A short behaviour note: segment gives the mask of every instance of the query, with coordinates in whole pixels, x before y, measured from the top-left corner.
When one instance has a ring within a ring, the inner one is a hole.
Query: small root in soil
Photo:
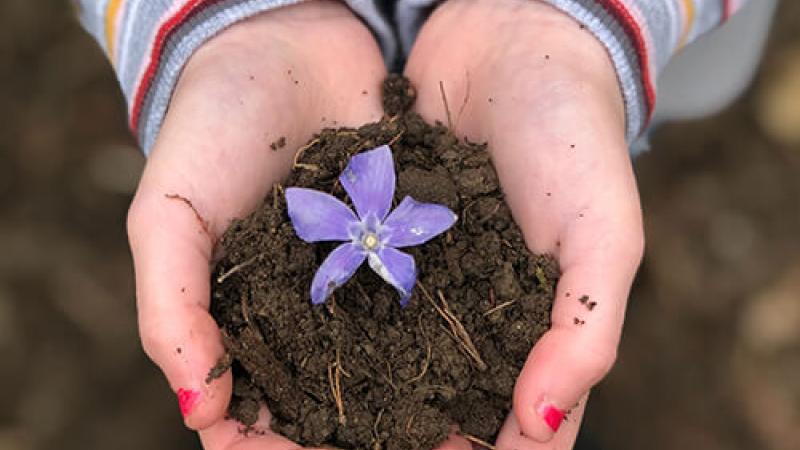
[[[424,295],[435,309],[444,319],[450,327],[452,334],[467,353],[474,361],[478,369],[482,371],[486,370],[488,367],[482,359],[469,334],[466,330],[463,325],[458,319],[450,310],[447,302],[443,294],[440,290],[437,293],[442,303],[441,308],[436,302],[427,290],[421,283],[417,283]]]

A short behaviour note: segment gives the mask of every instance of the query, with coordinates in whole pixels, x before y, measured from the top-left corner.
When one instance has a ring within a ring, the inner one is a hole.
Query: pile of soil
[[[247,425],[255,422],[260,402],[265,402],[273,414],[272,429],[303,445],[332,445],[340,448],[403,449],[431,449],[443,441],[456,423],[464,434],[492,442],[510,409],[514,382],[531,348],[550,325],[550,313],[559,270],[552,256],[530,254],[511,215],[484,145],[459,141],[445,126],[427,124],[411,110],[415,91],[406,80],[393,75],[384,83],[384,119],[357,129],[325,129],[298,153],[297,163],[286,184],[321,190],[349,202],[337,178],[353,154],[389,143],[393,151],[398,176],[395,203],[408,194],[419,201],[445,204],[460,216],[451,230],[421,246],[405,249],[414,256],[420,275],[408,307],[400,308],[398,293],[365,265],[323,305],[311,305],[309,289],[315,271],[337,243],[307,244],[294,234],[280,186],[254,214],[233,223],[220,242],[224,256],[214,271],[212,313],[222,329],[228,354],[211,376],[232,365],[235,383],[229,415]]]

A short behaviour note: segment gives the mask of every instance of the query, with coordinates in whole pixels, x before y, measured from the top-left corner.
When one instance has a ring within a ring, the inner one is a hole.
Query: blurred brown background
[[[593,395],[584,430],[601,449],[800,449],[800,32],[800,1],[783,1],[765,59],[754,86],[733,107],[708,120],[666,126],[655,135],[653,151],[637,160],[648,235],[648,252],[633,294],[618,365]],[[124,104],[110,68],[97,46],[77,25],[65,1],[3,0],[0,4],[0,407],[0,450],[77,449],[198,449],[196,437],[182,428],[177,406],[165,382],[141,352],[136,332],[131,263],[124,230],[124,217],[144,162],[126,128]]]

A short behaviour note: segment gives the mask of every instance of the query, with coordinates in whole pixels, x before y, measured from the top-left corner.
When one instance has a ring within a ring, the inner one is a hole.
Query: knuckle
[[[616,346],[602,346],[604,347],[591,348],[587,353],[586,357],[583,362],[593,381],[596,382],[603,378],[613,367],[616,362],[618,354]]]
[[[157,364],[159,364],[160,356],[169,345],[170,341],[162,330],[157,326],[140,321],[139,328],[140,339],[144,352],[151,360]]]
[[[130,241],[133,242],[140,233],[143,227],[144,217],[145,217],[138,194],[131,203],[128,210],[126,218],[126,227],[128,236]]]

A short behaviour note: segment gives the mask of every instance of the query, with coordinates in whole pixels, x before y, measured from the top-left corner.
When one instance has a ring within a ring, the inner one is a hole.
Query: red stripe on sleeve
[[[655,89],[650,76],[649,63],[649,55],[646,43],[640,26],[622,2],[618,0],[596,0],[602,7],[617,19],[625,32],[632,41],[637,52],[640,70],[645,93],[645,101],[647,109],[647,117],[646,122],[649,122],[653,112],[655,104]]]
[[[164,22],[158,30],[151,49],[150,58],[144,73],[136,90],[129,125],[135,135],[137,132],[141,110],[145,96],[152,82],[158,67],[165,44],[180,26],[204,8],[221,0],[189,0],[172,16]]]
[[[723,10],[722,14],[721,23],[725,22],[731,17],[733,8],[732,5],[732,0],[722,0],[722,6]]]

